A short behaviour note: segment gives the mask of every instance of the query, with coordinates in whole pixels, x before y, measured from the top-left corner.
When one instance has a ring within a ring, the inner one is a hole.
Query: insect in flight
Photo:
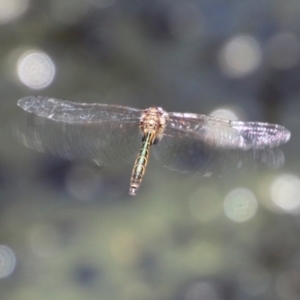
[[[19,139],[28,147],[44,152],[49,152],[70,159],[84,159],[91,160],[100,165],[107,165],[133,159],[142,140],[142,145],[134,163],[130,183],[129,195],[136,195],[144,175],[148,160],[150,148],[154,144],[153,150],[155,157],[161,161],[166,167],[181,171],[197,171],[204,170],[208,172],[219,164],[238,163],[242,153],[247,153],[247,157],[257,161],[258,153],[262,153],[261,160],[270,160],[274,163],[279,160],[270,149],[287,142],[290,137],[290,133],[287,129],[280,125],[257,122],[246,122],[230,120],[192,113],[166,112],[162,108],[153,106],[144,110],[117,105],[78,103],[39,96],[29,96],[19,100],[18,105],[36,119],[29,121],[25,127],[20,128]]]

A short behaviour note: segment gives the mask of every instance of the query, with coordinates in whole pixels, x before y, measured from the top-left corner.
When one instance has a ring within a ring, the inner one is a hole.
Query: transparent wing
[[[111,121],[138,120],[141,114],[141,110],[129,107],[96,103],[91,104],[89,103],[79,103],[63,100],[39,96],[31,96],[20,99],[17,104],[23,109],[28,112],[56,121],[68,123],[101,123],[107,121]]]
[[[219,172],[242,168],[254,167],[263,164],[273,168],[280,167],[284,162],[284,156],[281,150],[277,149],[274,150],[270,149],[288,141],[290,134],[283,126],[264,123],[233,121],[215,118],[202,115],[182,113],[169,113],[170,118],[165,129],[163,137],[159,143],[153,147],[153,151],[156,158],[162,162],[166,167],[184,172],[201,172],[210,173]]]
[[[86,160],[91,160],[100,165],[116,164],[125,161],[133,161],[139,149],[141,141],[141,137],[139,131],[139,110],[119,106],[115,106],[94,104],[80,104],[54,99],[39,97],[29,97],[21,99],[18,103],[24,109],[32,113],[23,115],[15,124],[15,133],[18,139],[27,147],[43,152],[54,154],[67,159]]]
[[[187,136],[192,139],[199,140],[212,147],[227,149],[240,149],[244,150],[253,149],[263,149],[276,147],[288,141],[290,137],[290,133],[287,129],[280,125],[257,122],[249,122],[235,121],[195,114],[185,113],[169,113],[170,119],[167,125],[164,134],[170,136],[179,137],[183,135]]]
[[[255,149],[250,149],[246,150],[238,149],[224,149],[216,147],[196,139],[192,139],[187,135],[180,138],[181,139],[165,135],[160,142],[152,147],[154,156],[166,167],[170,169],[182,172],[202,173],[204,175],[209,175],[213,174],[222,175],[243,169],[244,171],[265,167],[275,169],[281,167],[284,163],[284,154],[279,148]]]

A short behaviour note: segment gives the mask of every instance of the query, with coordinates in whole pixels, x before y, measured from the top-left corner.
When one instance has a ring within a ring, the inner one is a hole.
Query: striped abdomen
[[[140,185],[144,175],[148,161],[149,153],[149,149],[153,142],[156,135],[152,132],[148,132],[145,137],[144,137],[142,146],[138,155],[135,161],[132,172],[130,185],[129,194],[132,195],[136,195],[136,193]]]

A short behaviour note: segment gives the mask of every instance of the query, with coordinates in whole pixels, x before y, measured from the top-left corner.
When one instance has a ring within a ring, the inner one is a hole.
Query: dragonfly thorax
[[[145,109],[142,114],[140,120],[140,129],[143,134],[144,139],[148,133],[151,133],[152,139],[150,140],[150,144],[157,143],[162,138],[165,127],[169,117],[168,113],[163,110],[162,108],[158,107],[152,107]]]

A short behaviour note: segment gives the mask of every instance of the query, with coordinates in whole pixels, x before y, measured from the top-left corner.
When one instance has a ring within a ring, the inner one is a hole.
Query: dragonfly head
[[[159,141],[162,137],[164,129],[169,118],[169,117],[168,113],[163,110],[162,108],[158,107],[151,107],[149,108],[144,110],[140,120],[140,128],[145,138],[149,132],[153,134],[153,140],[152,138],[150,144],[155,144],[159,142]]]

